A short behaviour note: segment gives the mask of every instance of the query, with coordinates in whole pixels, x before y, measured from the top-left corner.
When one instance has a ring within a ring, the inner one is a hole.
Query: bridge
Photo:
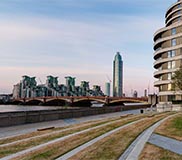
[[[14,104],[33,105],[49,105],[66,106],[64,105],[71,106],[92,106],[90,105],[94,102],[97,103],[101,103],[107,106],[116,105],[122,105],[125,103],[148,103],[148,98],[142,98],[124,97],[109,97],[105,96],[100,97],[96,96],[97,97],[91,96],[55,96],[57,97],[49,96],[51,97],[47,96],[45,97],[41,97],[25,98],[21,98],[13,99],[12,102]]]

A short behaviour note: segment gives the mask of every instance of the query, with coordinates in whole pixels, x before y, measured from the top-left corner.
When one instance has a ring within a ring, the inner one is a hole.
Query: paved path
[[[57,160],[65,160],[70,158],[82,150],[90,146],[100,140],[114,133],[115,132],[116,132],[124,128],[129,126],[130,125],[137,123],[143,120],[143,119],[139,120],[138,120],[125,125],[110,131],[90,141],[78,147],[62,156],[56,159]]]
[[[152,136],[150,138],[148,142],[155,145],[170,151],[178,154],[182,155],[182,141],[180,141],[170,138],[156,134],[152,134]]]
[[[142,134],[138,139],[135,140],[137,141],[135,141],[128,147],[133,146],[130,148],[130,152],[128,152],[128,151],[127,149],[119,159],[120,160],[124,160],[121,158],[125,157],[125,160],[138,160],[138,158],[144,147],[146,143],[147,142],[154,131],[160,124],[169,118],[174,116],[176,115],[173,115],[169,116],[161,120],[153,125],[145,131]]]
[[[59,130],[50,132],[51,133],[46,133],[44,134],[31,137],[22,139],[8,143],[4,144],[0,144],[0,147],[5,147],[15,144],[30,141],[28,140],[33,140],[39,138],[47,137],[47,136],[61,133],[67,131],[75,129],[80,128],[80,126],[75,126],[77,127],[73,127]],[[86,126],[89,124],[85,124],[83,125],[82,126],[82,127]]]
[[[108,123],[97,126],[83,130],[69,135],[59,138],[56,139],[43,144],[41,144],[37,146],[21,151],[11,155],[7,156],[3,158],[0,159],[3,160],[10,160],[17,157],[30,152],[37,150],[45,146],[50,145],[57,142],[64,140],[73,136],[75,136],[79,134],[85,133],[92,130],[105,126],[109,124],[112,124],[118,121],[120,120],[117,120],[117,121],[113,121]],[[136,121],[132,123],[135,123],[139,121],[142,121],[140,120]],[[129,125],[128,123],[127,126]]]
[[[53,135],[61,133],[67,131],[80,128],[80,126],[76,126],[74,127],[68,128],[55,131],[49,132],[51,133],[46,133],[44,134],[31,137],[22,139],[12,142],[4,144],[0,144],[0,147],[5,147],[19,143],[26,142],[30,140],[34,140],[34,139],[46,137],[50,135]],[[120,121],[122,119],[119,119],[114,121],[108,122],[110,121],[103,123],[105,124],[101,125],[99,126],[104,126],[110,124]],[[89,125],[87,124],[83,124],[82,127],[87,126]],[[94,123],[90,122],[93,124],[97,124],[99,122],[92,122]],[[87,127],[90,128],[92,127]]]
[[[134,147],[135,147],[137,143],[140,139],[145,133],[147,131],[145,131],[137,137],[133,142],[125,151],[121,156],[119,159],[120,160],[126,160],[129,155],[132,151]]]
[[[89,121],[94,120],[99,120],[101,119],[114,117],[119,116],[125,114],[138,114],[140,113],[140,109],[135,110],[125,111],[112,113],[104,114],[90,116],[77,118],[72,119],[68,119],[52,121],[36,123],[29,124],[25,124],[16,126],[6,127],[1,127],[0,130],[0,139],[2,138],[14,136],[28,133],[33,132],[40,128],[45,128],[54,126],[55,127],[61,127],[68,126],[72,124],[78,124],[80,123]]]

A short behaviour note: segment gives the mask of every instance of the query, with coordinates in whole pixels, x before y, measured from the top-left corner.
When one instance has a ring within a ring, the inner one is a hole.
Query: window
[[[178,21],[181,21],[181,17],[178,17]]]
[[[168,69],[171,69],[171,62],[172,61],[168,62]]]
[[[171,42],[171,46],[176,46],[176,39],[172,39]]]
[[[171,91],[172,87],[172,85],[170,84],[168,84],[168,91]]]
[[[176,65],[174,64],[176,64],[175,61],[172,61],[172,69],[174,69]]]
[[[176,51],[174,50],[172,50],[171,55],[173,58],[176,54]]]
[[[171,101],[175,100],[175,95],[168,95],[168,101]]]
[[[163,85],[160,85],[159,87],[159,91],[163,91]]]
[[[171,80],[172,78],[172,73],[168,73],[168,80]]]
[[[171,30],[171,34],[174,35],[176,34],[176,28],[172,28]]]
[[[168,69],[174,69],[175,67],[175,61],[172,61],[168,62]]]
[[[156,52],[162,49],[160,46],[159,48],[158,48],[155,50]]]
[[[168,51],[168,58],[174,57],[176,55],[176,51],[174,50],[170,51]]]
[[[160,76],[159,78],[160,82],[162,80],[162,76]]]

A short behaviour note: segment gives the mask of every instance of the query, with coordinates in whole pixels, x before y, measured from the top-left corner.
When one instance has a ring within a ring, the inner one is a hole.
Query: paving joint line
[[[116,132],[122,129],[131,125],[139,122],[143,120],[144,119],[139,119],[141,120],[137,120],[133,122],[126,124],[123,126],[121,126],[115,129],[103,134],[100,136],[93,139],[88,142],[87,142],[84,144],[78,147],[63,155],[56,159],[57,160],[64,160],[68,159],[76,154],[82,150],[92,145],[97,142],[97,141],[102,139],[114,133],[115,132]]]
[[[39,135],[32,137],[27,138],[20,140],[19,140],[12,142],[4,144],[0,144],[0,147],[6,147],[10,145],[12,145],[18,143],[24,142],[34,139],[38,138],[42,138],[50,135],[56,134],[67,131],[74,129],[81,128],[78,126],[76,126],[76,127],[64,129],[59,131],[54,131],[50,133],[42,134],[44,135]],[[121,119],[117,120],[115,120],[111,122],[109,122],[109,121],[103,124],[100,125],[98,125],[102,127],[102,125],[106,125],[114,123],[120,121]],[[87,126],[87,124],[84,124],[82,127]],[[94,128],[92,127],[91,127],[89,128]]]
[[[172,115],[170,115],[157,122],[151,126],[139,135],[139,138],[135,141],[133,141],[133,142],[128,148],[131,146],[131,148],[130,149],[126,149],[126,152],[123,153],[118,160],[138,160],[138,158],[144,147],[144,146],[149,139],[155,129],[162,123],[168,119],[172,117],[178,115],[176,114]]]
[[[58,138],[54,140],[50,141],[46,143],[41,144],[31,148],[26,149],[16,153],[9,155],[5,157],[1,158],[1,160],[9,160],[13,158],[15,158],[22,155],[36,150],[51,144],[61,141],[76,135],[84,133],[88,131],[102,127],[108,125],[112,124],[118,121],[121,121],[119,120],[111,122],[101,125],[97,126],[83,130],[75,133],[64,136],[65,137]],[[142,120],[141,118],[140,120],[136,120],[138,121]]]

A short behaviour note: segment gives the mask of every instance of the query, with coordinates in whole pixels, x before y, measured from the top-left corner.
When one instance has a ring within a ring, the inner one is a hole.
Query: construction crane
[[[112,82],[108,75],[106,75],[107,78],[110,84]]]

